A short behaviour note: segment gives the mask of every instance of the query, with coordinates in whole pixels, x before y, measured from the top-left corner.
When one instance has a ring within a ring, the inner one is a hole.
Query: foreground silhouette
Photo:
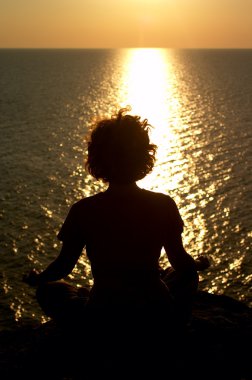
[[[193,302],[191,321],[184,336],[180,341],[179,355],[170,355],[172,341],[166,338],[165,331],[170,327],[161,319],[157,329],[159,336],[159,345],[152,346],[143,344],[143,350],[135,346],[134,338],[126,348],[119,332],[118,339],[120,344],[113,346],[111,339],[103,341],[95,346],[89,342],[88,337],[90,330],[90,325],[78,330],[77,337],[67,335],[64,329],[53,321],[42,324],[34,323],[17,326],[15,330],[0,332],[1,349],[0,354],[0,372],[2,380],[22,378],[29,379],[51,379],[55,380],[78,379],[167,379],[228,380],[251,380],[252,376],[250,344],[252,337],[252,309],[241,302],[225,296],[198,291]],[[147,329],[145,335],[150,336]]]
[[[184,248],[182,240],[183,222],[175,201],[168,195],[145,190],[138,187],[136,182],[152,171],[155,161],[156,146],[149,141],[149,125],[146,119],[141,121],[140,117],[127,114],[126,110],[120,110],[117,115],[98,121],[91,133],[88,143],[88,156],[86,164],[87,169],[93,177],[109,184],[107,190],[80,200],[72,206],[57,236],[63,243],[59,256],[40,274],[34,269],[23,279],[29,284],[37,287],[37,299],[43,311],[62,327],[79,330],[80,326],[91,326],[89,337],[90,344],[98,338],[100,342],[113,337],[115,346],[118,335],[126,341],[130,337],[138,337],[141,344],[145,340],[155,345],[157,336],[158,327],[161,322],[167,325],[168,336],[173,346],[190,319],[192,303],[198,288],[198,271],[209,267],[209,260],[202,256],[195,260]],[[72,271],[84,249],[91,264],[94,283],[91,289],[77,288],[63,280]],[[165,273],[160,269],[159,260],[162,248],[164,248],[171,267]]]

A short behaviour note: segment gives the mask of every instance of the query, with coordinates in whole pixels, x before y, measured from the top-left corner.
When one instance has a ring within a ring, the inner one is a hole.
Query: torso
[[[93,295],[100,295],[104,300],[105,294],[110,294],[114,302],[120,293],[132,299],[133,293],[137,298],[148,299],[153,296],[153,292],[164,292],[164,287],[159,278],[159,259],[163,242],[164,234],[169,233],[169,222],[173,217],[173,202],[171,198],[165,195],[140,189],[137,186],[134,190],[124,193],[119,193],[107,191],[79,201],[75,206],[78,217],[79,229],[83,231],[87,255],[90,260],[94,281]]]

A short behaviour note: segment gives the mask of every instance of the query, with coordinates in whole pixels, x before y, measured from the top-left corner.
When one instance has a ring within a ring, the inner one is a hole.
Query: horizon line
[[[251,50],[252,48],[252,47],[177,47],[155,46],[133,46],[123,47],[125,46],[117,47],[24,47],[0,47],[1,50],[5,49],[8,50],[14,49],[16,50],[18,49],[23,50],[21,49],[30,50],[64,50],[85,50],[85,49],[93,50],[120,49],[162,49],[183,50],[181,49],[188,50],[241,50]]]

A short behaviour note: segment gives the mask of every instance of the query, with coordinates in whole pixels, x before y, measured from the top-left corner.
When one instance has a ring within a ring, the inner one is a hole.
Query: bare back
[[[175,203],[169,196],[141,189],[136,186],[129,191],[123,192],[112,191],[110,188],[106,191],[84,199],[73,205],[58,236],[60,240],[77,239],[86,247],[87,256],[90,260],[95,285],[105,288],[115,283],[118,289],[118,283],[127,283],[134,281],[151,282],[158,277],[158,262],[162,248],[169,237],[176,233],[181,234],[183,227],[183,223]]]

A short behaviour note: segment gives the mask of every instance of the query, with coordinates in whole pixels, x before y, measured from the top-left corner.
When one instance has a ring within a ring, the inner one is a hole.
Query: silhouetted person
[[[135,183],[152,171],[155,161],[156,146],[150,143],[148,121],[128,114],[126,110],[120,110],[116,116],[98,121],[90,136],[86,168],[93,177],[109,184],[105,191],[83,199],[73,204],[57,236],[63,243],[59,256],[40,274],[33,270],[24,280],[32,285],[37,285],[37,299],[45,313],[57,321],[80,321],[86,310],[93,310],[100,316],[104,310],[120,311],[122,315],[132,310],[155,313],[164,311],[166,318],[172,321],[186,321],[190,314],[190,305],[198,285],[198,271],[208,266],[208,262],[203,257],[195,261],[185,250],[182,242],[183,222],[175,202],[170,196],[139,188]],[[61,280],[71,273],[82,253],[84,246],[91,266],[94,283],[90,291],[84,288],[77,288]],[[166,272],[160,271],[159,259],[163,246],[172,268]]]

